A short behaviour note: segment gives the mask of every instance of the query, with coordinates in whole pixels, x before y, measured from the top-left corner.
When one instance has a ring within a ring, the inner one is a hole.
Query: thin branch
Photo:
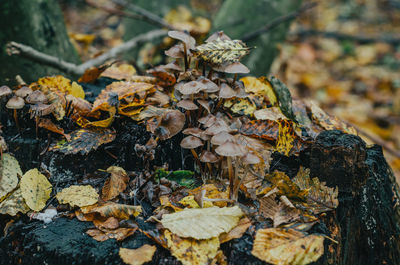
[[[141,43],[155,39],[166,35],[168,31],[164,30],[155,30],[139,35],[124,43],[111,49],[107,52],[97,57],[79,65],[74,64],[63,60],[57,57],[46,54],[36,50],[29,46],[15,42],[11,42],[7,44],[7,53],[10,55],[20,55],[20,56],[45,65],[51,66],[66,73],[79,76],[83,74],[85,71],[87,69],[94,66],[98,66],[102,64],[108,60],[116,57],[121,54],[126,52],[132,49]]]
[[[139,19],[139,20],[143,19],[143,16],[135,14],[125,12],[125,11],[115,8],[98,4],[96,1],[92,0],[86,0],[86,3],[90,6],[94,8],[102,10],[110,14],[118,16],[122,16],[134,19]]]
[[[352,35],[338,32],[320,31],[312,29],[301,29],[289,35],[297,36],[301,38],[304,38],[312,36],[317,36],[327,38],[333,38],[339,40],[348,40],[357,42],[362,43],[371,43],[382,42],[387,43],[392,45],[396,45],[400,44],[400,37],[382,36],[374,36]]]
[[[169,24],[162,18],[157,15],[142,8],[141,7],[126,1],[127,0],[112,0],[112,2],[123,7],[140,16],[141,16],[141,19],[153,24],[170,29],[170,30],[174,30],[175,28]]]
[[[267,32],[283,23],[296,18],[301,15],[305,11],[315,7],[317,4],[316,2],[312,2],[310,3],[304,4],[303,6],[296,10],[288,14],[278,17],[270,22],[270,23],[256,30],[245,35],[240,39],[244,41],[249,41],[254,39],[258,37],[262,34]]]

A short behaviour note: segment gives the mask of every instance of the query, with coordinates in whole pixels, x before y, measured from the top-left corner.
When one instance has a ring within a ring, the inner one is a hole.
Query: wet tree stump
[[[400,254],[398,188],[393,175],[384,157],[380,146],[367,147],[361,138],[338,131],[325,131],[320,134],[310,148],[297,157],[286,157],[274,156],[274,168],[284,171],[292,178],[296,173],[301,165],[310,168],[312,177],[317,177],[329,186],[339,186],[339,206],[335,211],[329,212],[312,228],[312,232],[322,233],[338,242],[325,239],[325,254],[314,264],[353,264],[357,265],[374,264],[400,264]],[[5,229],[5,225],[12,218],[0,216],[1,229],[7,232],[0,239],[0,264],[123,264],[117,252],[120,247],[137,248],[145,244],[156,244],[139,231],[130,237],[121,242],[111,239],[104,242],[97,242],[84,232],[93,225],[89,222],[81,222],[76,219],[61,217],[48,224],[23,216],[15,221],[12,225]],[[143,127],[128,120],[122,120],[114,126],[118,127],[116,140],[103,146],[84,157],[77,155],[64,156],[50,152],[40,156],[36,164],[44,164],[52,173],[51,181],[61,187],[82,182],[82,177],[90,171],[116,164],[120,165],[131,171],[140,170],[143,161],[135,153],[132,148],[135,143],[144,144],[150,136]],[[230,264],[266,264],[251,254],[254,234],[263,224],[256,223],[241,237],[220,245]],[[167,161],[173,169],[191,166],[195,161],[188,159],[182,166],[182,159],[186,155],[175,147],[182,137],[178,135],[160,145],[155,162],[160,165]],[[180,264],[177,260],[166,250],[159,246],[151,264]],[[154,224],[144,222],[144,218],[140,217],[137,220],[140,229],[150,231],[156,228]],[[24,153],[17,153],[15,158],[24,162]],[[12,143],[13,133],[6,134],[7,141]],[[105,150],[114,154],[118,159],[111,158]],[[28,169],[32,164],[22,163]],[[44,148],[37,143],[36,149]]]

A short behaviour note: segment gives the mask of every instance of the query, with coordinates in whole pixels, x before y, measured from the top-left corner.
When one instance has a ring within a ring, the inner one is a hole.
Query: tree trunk
[[[0,1],[0,43],[1,47],[0,60],[2,63],[0,70],[0,84],[14,84],[14,78],[18,74],[27,82],[32,82],[43,76],[60,73],[54,69],[17,56],[8,56],[6,52],[6,44],[11,41],[14,41],[31,46],[40,51],[75,63],[79,62],[79,58],[75,50],[69,41],[68,35],[65,27],[62,13],[57,0],[20,0],[16,1],[10,0]]]
[[[241,1],[233,0],[226,0],[217,14],[213,22],[213,31],[223,30],[230,37],[236,39],[240,39],[246,34],[256,30],[266,25],[274,19],[280,16],[285,15],[300,7],[301,1],[295,0],[264,0],[266,1],[254,0]],[[265,75],[269,72],[270,66],[277,53],[277,45],[285,40],[288,29],[291,21],[280,25],[266,33],[262,34],[257,38],[246,43],[248,46],[257,47],[251,53],[244,58],[243,62],[250,70],[254,76]]]

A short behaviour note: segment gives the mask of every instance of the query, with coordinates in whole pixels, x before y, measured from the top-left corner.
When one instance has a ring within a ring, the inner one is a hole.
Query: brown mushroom
[[[0,98],[5,97],[12,94],[12,90],[7,86],[4,85],[0,87]]]
[[[177,106],[186,110],[194,110],[198,109],[198,107],[193,101],[189,100],[182,100],[177,103]]]
[[[224,131],[227,132],[231,132],[232,130],[229,126],[223,119],[219,118],[219,120],[217,117],[216,121],[205,130],[205,133],[209,135],[215,135],[219,133]]]
[[[232,39],[228,36],[222,31],[218,31],[209,36],[205,42],[210,42],[214,41],[218,39],[225,40],[230,40]]]
[[[15,95],[20,97],[23,98],[27,97],[27,96],[33,92],[31,88],[27,86],[22,86],[22,87],[15,91],[14,93]]]
[[[24,99],[20,98],[22,97],[13,96],[10,100],[9,99],[6,105],[6,108],[11,109],[13,109],[13,114],[16,125],[17,128],[20,129],[18,121],[17,110],[17,109],[21,109],[23,108],[25,104]]]
[[[155,132],[157,136],[160,140],[164,140],[168,139],[172,137],[178,133],[183,129],[185,122],[185,115],[181,112],[177,110],[171,110],[163,113],[161,120],[158,127]]]
[[[198,164],[201,169],[201,166],[199,158],[195,150],[195,148],[202,146],[203,146],[203,142],[198,138],[194,136],[191,135],[186,137],[181,141],[180,146],[185,149],[190,149]]]
[[[216,153],[227,158],[227,162],[229,178],[230,188],[230,199],[234,199],[235,200],[237,199],[235,194],[234,193],[234,185],[237,181],[237,175],[233,173],[232,158],[245,155],[246,151],[244,147],[240,145],[233,141],[228,141],[221,145],[217,148],[215,150]]]
[[[228,84],[224,83],[223,83],[220,85],[219,98],[224,99],[229,99],[235,97],[236,93],[235,92]]]
[[[182,86],[179,86],[179,92],[183,94],[184,95],[192,95],[196,94],[201,91],[202,88],[204,87],[200,82],[196,81],[191,81],[186,83]]]
[[[211,143],[212,145],[216,145],[218,146],[223,144],[228,141],[234,141],[234,137],[232,135],[225,131],[223,131],[215,135],[211,138]]]
[[[213,82],[211,80],[204,77],[200,77],[197,81],[201,83],[203,86],[202,91],[209,93],[213,93],[219,91],[219,87]]]
[[[184,58],[185,71],[189,68],[188,55],[190,54],[190,50],[195,48],[196,42],[194,38],[187,34],[183,32],[179,31],[169,31],[168,34],[169,37],[182,41],[183,46]]]
[[[209,171],[209,174],[212,174],[212,168],[211,163],[215,163],[219,161],[219,158],[212,152],[205,150],[201,153],[200,158],[200,160],[201,162],[206,163],[207,166]]]
[[[180,58],[184,58],[183,44],[176,44],[164,52],[167,56],[178,59]]]
[[[204,131],[199,128],[196,127],[192,128],[187,128],[181,132],[186,135],[191,135],[195,136],[199,138],[201,138],[201,136],[203,132]]]
[[[48,101],[47,97],[45,95],[42,91],[38,90],[36,90],[31,93],[25,98],[25,101],[30,104],[47,103]]]
[[[30,114],[31,112],[30,119],[35,118],[35,127],[36,137],[38,137],[38,131],[39,117],[47,115],[53,112],[54,108],[54,105],[52,104],[48,105],[50,104],[37,103],[39,104],[31,105],[30,110]]]

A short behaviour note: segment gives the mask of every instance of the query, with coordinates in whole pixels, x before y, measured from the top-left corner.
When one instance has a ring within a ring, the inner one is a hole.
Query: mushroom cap
[[[24,98],[33,92],[31,88],[27,86],[22,86],[22,87],[15,91],[14,92],[15,95],[20,97]]]
[[[0,97],[7,96],[11,94],[12,94],[12,90],[7,86],[4,85],[0,87]]]
[[[243,74],[247,73],[251,72],[250,71],[246,66],[239,62],[233,62],[235,63],[219,65],[213,66],[213,69],[217,71],[222,72],[236,74],[243,73]]]
[[[248,152],[247,154],[242,157],[242,162],[245,164],[257,164],[261,162],[261,159],[259,157],[252,153]]]
[[[183,44],[176,44],[164,52],[165,54],[166,55],[173,58],[184,58]]]
[[[204,131],[199,128],[195,127],[191,128],[186,128],[182,133],[186,135],[191,135],[195,136],[199,138],[201,138],[202,134]]]
[[[52,104],[48,105],[50,104],[37,103],[39,104],[31,105],[30,111],[31,113],[31,118],[36,117],[44,116],[49,114],[53,112],[54,108],[54,105]]]
[[[27,96],[25,100],[26,100],[27,103],[32,104],[43,103],[47,103],[48,99],[47,98],[43,92],[39,90],[35,90]]]
[[[201,153],[201,154],[199,158],[201,162],[210,163],[216,163],[219,159],[215,154],[209,151],[205,150]]]
[[[217,119],[212,125],[205,130],[205,133],[209,135],[215,135],[219,133],[224,131],[227,132],[231,132],[232,130],[225,121],[221,119]]]
[[[198,109],[198,107],[193,101],[189,100],[182,100],[177,103],[177,106],[186,110],[194,110]]]
[[[196,43],[195,39],[191,36],[190,35],[185,33],[181,31],[169,31],[168,34],[168,36],[174,39],[176,39],[181,41],[185,43],[187,49],[192,49],[195,47]]]
[[[162,68],[168,71],[176,71],[181,72],[182,70],[182,68],[175,62],[177,61],[174,61],[162,66]]]
[[[221,145],[217,148],[215,150],[216,153],[222,156],[231,157],[238,156],[242,156],[246,154],[246,151],[244,147],[232,141],[228,141]]]
[[[198,120],[199,122],[199,123],[203,124],[206,128],[210,127],[217,119],[214,115],[210,113],[211,114],[207,114],[209,115],[203,117]]]
[[[182,86],[177,87],[182,94],[184,95],[188,95],[195,94],[201,91],[203,88],[204,87],[200,82],[196,81],[191,81],[186,83]]]
[[[211,138],[211,144],[216,145],[221,145],[228,141],[233,141],[234,139],[234,137],[232,135],[225,131],[223,131],[215,135]]]
[[[6,108],[11,109],[21,109],[23,108],[25,104],[24,99],[23,99],[20,97],[14,96],[10,99],[9,99],[6,105]]]
[[[203,89],[202,90],[208,93],[211,93],[219,91],[220,88],[213,82],[210,80],[204,77],[201,77],[196,81],[199,82],[203,85]]]
[[[198,103],[209,113],[211,112],[209,104],[209,102],[205,100],[197,100]]]
[[[161,132],[156,134],[161,140],[165,140],[171,138],[182,130],[186,121],[185,116],[183,113],[177,110],[171,110],[163,113],[161,120],[160,125],[156,130]]]
[[[205,42],[210,42],[214,41],[218,39],[225,40],[230,40],[232,39],[228,36],[222,31],[218,31],[209,36]]]
[[[198,138],[194,136],[191,135],[186,137],[181,141],[180,145],[182,148],[189,149],[194,149],[203,145],[203,142]]]
[[[220,89],[219,98],[222,98],[227,99],[235,97],[236,95],[235,91],[228,85],[226,83],[222,83],[220,87],[221,87]]]

